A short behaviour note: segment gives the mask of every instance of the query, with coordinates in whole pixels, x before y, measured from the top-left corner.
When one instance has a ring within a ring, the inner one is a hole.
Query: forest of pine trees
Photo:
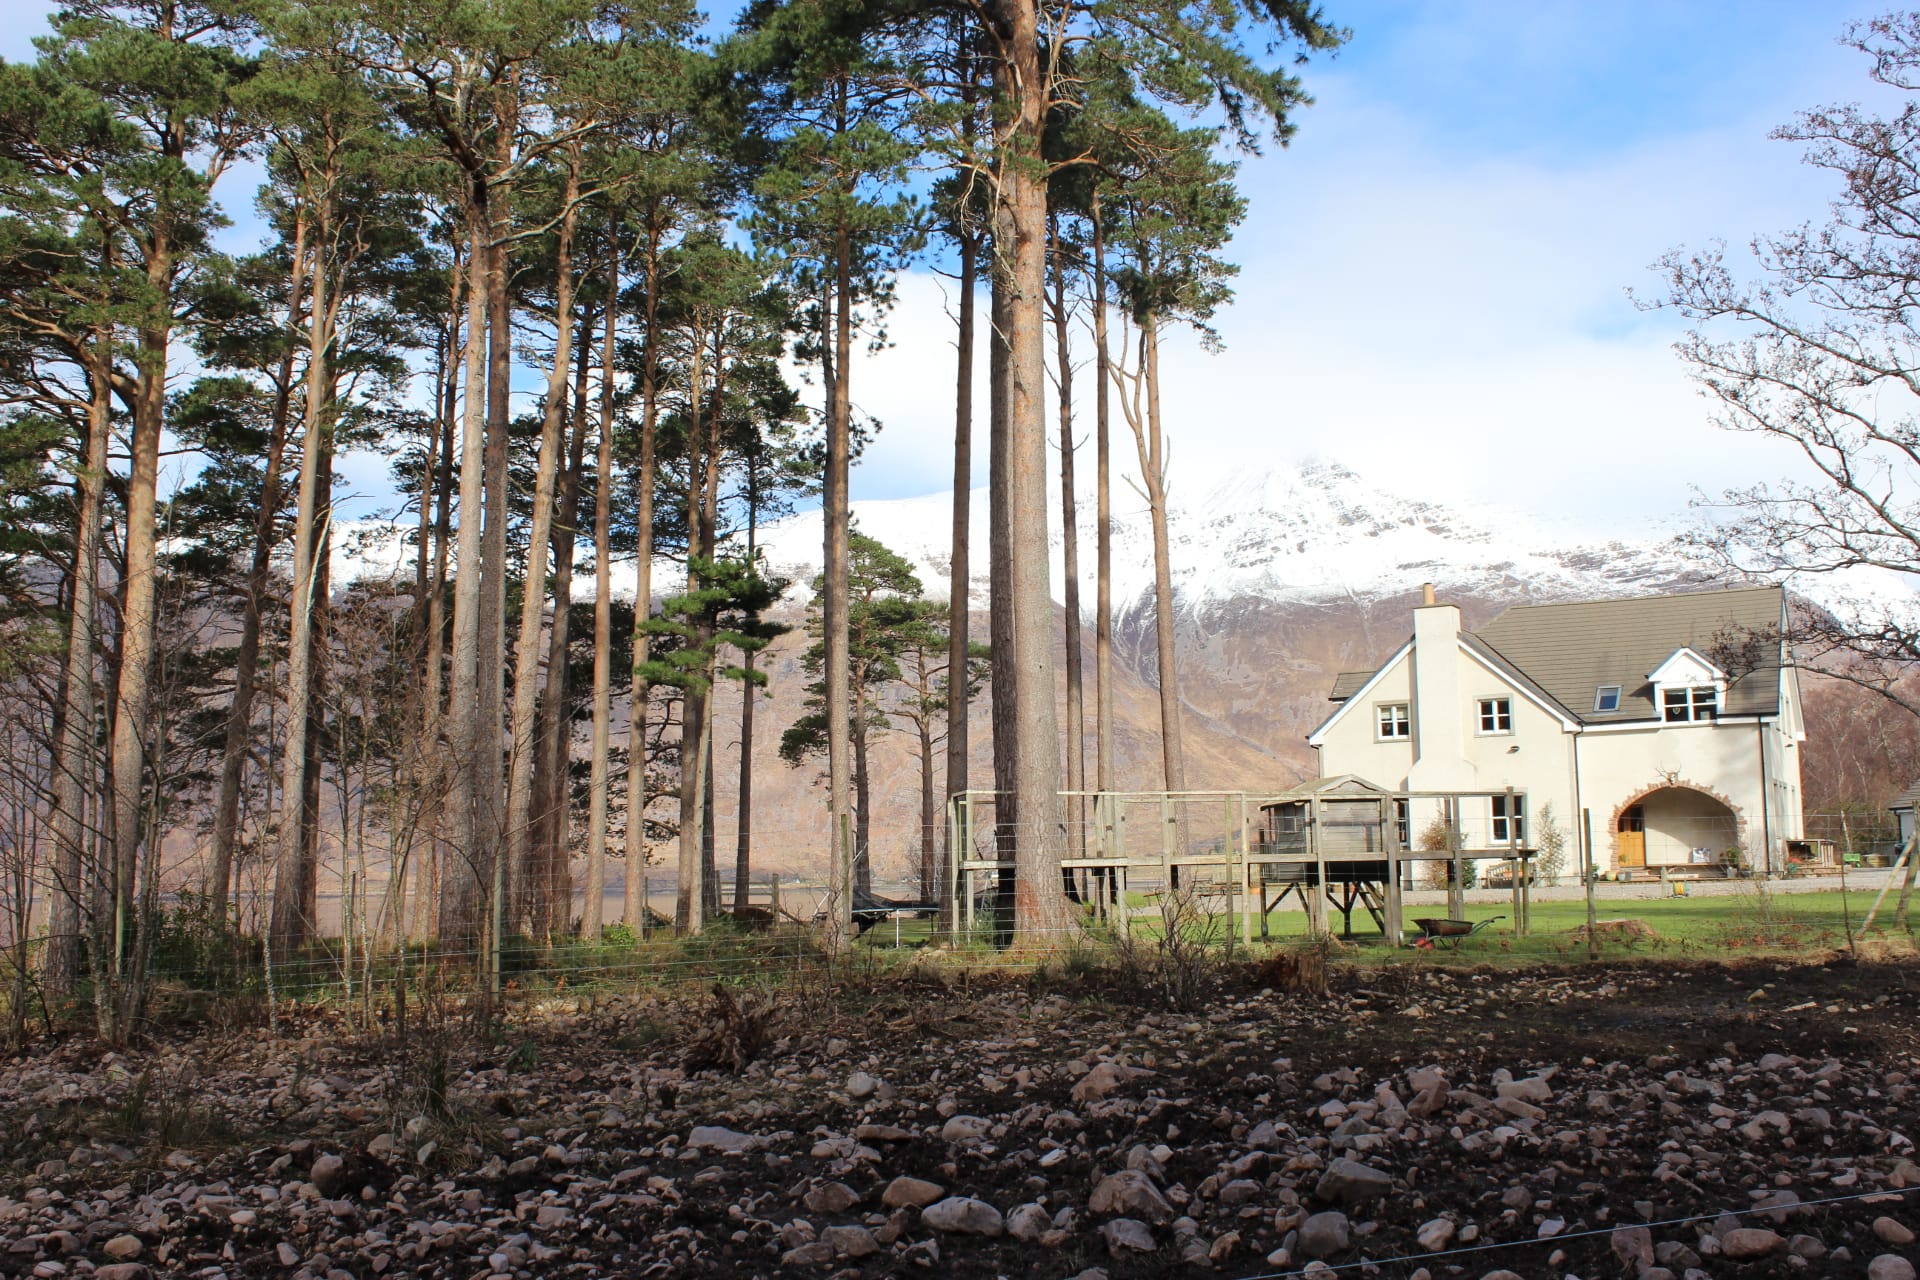
[[[1242,216],[1231,153],[1288,137],[1305,95],[1296,64],[1345,38],[1306,0],[1195,5],[1024,0],[760,0],[717,14],[672,0],[68,0],[27,63],[0,65],[0,690],[9,939],[52,1001],[86,1000],[103,1036],[120,1041],[142,1019],[168,914],[191,908],[289,958],[331,929],[394,945],[425,939],[485,966],[502,937],[602,936],[610,864],[661,864],[678,877],[671,927],[695,931],[751,873],[752,734],[823,770],[830,933],[847,931],[867,840],[866,735],[878,715],[915,742],[924,857],[945,795],[991,788],[1001,846],[1016,864],[1008,930],[1015,943],[1061,937],[1069,909],[1059,865],[1082,826],[1060,793],[1114,787],[1109,515],[1116,425],[1153,517],[1164,786],[1185,786],[1167,548],[1160,344],[1171,326],[1205,328],[1230,291],[1225,245]],[[953,277],[956,362],[921,379],[954,390],[953,599],[931,603],[901,558],[849,527],[850,472],[875,426],[858,411],[857,370],[911,268]],[[344,460],[385,459],[412,569],[401,591],[333,579]],[[755,728],[756,655],[785,627],[766,615],[811,585],[808,716]],[[1076,544],[1067,545],[1068,666],[1060,699],[1047,516],[1093,505],[1093,690],[1083,688]],[[825,516],[818,583],[774,580],[757,552],[760,529],[816,501]],[[362,886],[356,919],[322,922],[321,846],[344,850]],[[738,769],[738,846],[725,866],[714,842],[714,777]],[[991,699],[993,777],[968,777],[967,702]],[[970,528],[966,496],[983,458],[993,493],[989,529]],[[649,928],[639,875],[626,873],[625,925]],[[991,582],[986,616],[970,617],[968,583]],[[985,361],[989,403],[973,404],[974,363]]]

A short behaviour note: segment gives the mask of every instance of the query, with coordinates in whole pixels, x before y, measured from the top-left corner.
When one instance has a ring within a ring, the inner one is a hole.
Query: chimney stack
[[[1422,607],[1436,605],[1436,596],[1434,584],[1430,582],[1421,584]]]

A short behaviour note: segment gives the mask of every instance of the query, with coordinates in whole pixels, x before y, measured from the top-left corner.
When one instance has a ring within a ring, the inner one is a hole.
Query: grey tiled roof
[[[1372,670],[1342,672],[1338,674],[1329,698],[1331,701],[1342,702],[1354,695],[1376,673]]]
[[[1725,640],[1754,635],[1777,637],[1765,650],[1772,661],[1746,672],[1732,671],[1724,715],[1778,714],[1780,693],[1777,636],[1783,621],[1784,591],[1772,586],[1686,593],[1664,596],[1510,608],[1474,635],[1523,672],[1584,723],[1604,723],[1657,718],[1649,674],[1679,648],[1687,646],[1720,665],[1728,665],[1718,649]],[[1608,714],[1593,711],[1598,687],[1618,684],[1622,691],[1619,709]]]
[[[1682,593],[1674,595],[1514,607],[1476,632],[1464,633],[1465,642],[1519,685],[1584,724],[1602,724],[1659,718],[1648,675],[1678,649],[1688,646],[1717,665],[1728,666],[1727,643],[1754,636],[1772,641],[1748,647],[1767,659],[1749,670],[1731,670],[1725,715],[1779,714],[1780,690],[1777,638],[1784,617],[1784,591],[1770,586]],[[1330,696],[1334,702],[1350,698],[1375,672],[1340,672]],[[1594,711],[1598,688],[1620,685],[1621,701],[1614,712]]]

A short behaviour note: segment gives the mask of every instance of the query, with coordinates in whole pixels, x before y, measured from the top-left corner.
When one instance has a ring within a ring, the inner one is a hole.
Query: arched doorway
[[[1745,824],[1734,807],[1719,797],[1696,787],[1670,784],[1653,787],[1629,799],[1616,811],[1614,824],[1615,866],[1621,869],[1718,865],[1728,860],[1730,852],[1742,848]]]

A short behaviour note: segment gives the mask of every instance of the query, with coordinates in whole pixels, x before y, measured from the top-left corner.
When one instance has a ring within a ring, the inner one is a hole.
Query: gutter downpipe
[[[1577,723],[1573,732],[1572,758],[1573,762],[1573,811],[1569,818],[1570,823],[1578,822],[1584,812],[1580,760],[1580,744],[1585,727],[1584,723]],[[1590,877],[1598,863],[1591,848],[1590,825],[1586,829],[1587,856],[1583,874]],[[1581,829],[1575,829],[1576,839],[1581,839]]]
[[[1771,833],[1771,798],[1764,739],[1765,725],[1763,718],[1756,718],[1756,741],[1759,759],[1763,828],[1763,837],[1766,842],[1765,862],[1767,878],[1771,879],[1775,873],[1775,853]]]

